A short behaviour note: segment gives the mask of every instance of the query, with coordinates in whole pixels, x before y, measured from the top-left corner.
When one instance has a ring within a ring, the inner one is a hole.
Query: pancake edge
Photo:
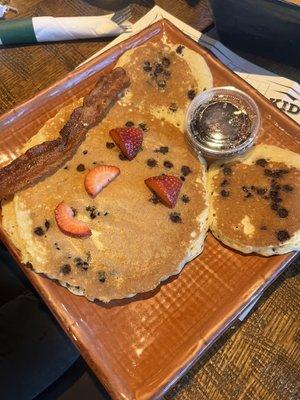
[[[256,158],[267,158],[275,162],[283,162],[288,166],[300,169],[300,155],[287,149],[283,149],[277,146],[264,144],[259,144],[254,147],[243,155],[227,159],[218,160],[209,166],[208,175],[208,194],[212,193],[213,189],[212,182],[213,177],[218,173],[220,165],[235,161],[240,161],[249,166]],[[232,240],[228,237],[220,235],[218,231],[215,217],[213,217],[214,211],[212,197],[210,195],[209,214],[209,228],[212,233],[219,241],[232,248],[246,254],[255,253],[265,256],[269,256],[288,253],[294,251],[299,251],[300,247],[300,229],[287,241],[276,246],[252,246],[244,245],[237,241]]]

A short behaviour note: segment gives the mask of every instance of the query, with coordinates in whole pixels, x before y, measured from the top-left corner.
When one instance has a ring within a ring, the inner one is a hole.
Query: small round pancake
[[[300,155],[272,145],[257,145],[244,155],[228,161],[218,161],[211,165],[208,175],[210,198],[210,215],[209,220],[210,228],[215,237],[228,246],[245,253],[255,252],[266,256],[281,254],[300,249]]]

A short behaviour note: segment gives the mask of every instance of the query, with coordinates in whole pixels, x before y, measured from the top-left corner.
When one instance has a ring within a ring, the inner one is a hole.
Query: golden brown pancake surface
[[[270,158],[252,157],[251,162],[244,163],[239,160],[219,165],[210,179],[211,203],[212,208],[211,215],[213,233],[228,245],[233,244],[244,249],[274,247],[274,253],[277,246],[283,245],[299,234],[300,224],[300,170],[282,161],[280,162],[272,161],[272,153],[268,153]]]
[[[201,252],[207,228],[207,212],[205,164],[194,157],[186,145],[183,132],[174,124],[167,122],[166,118],[149,107],[158,104],[168,110],[170,102],[170,93],[156,88],[145,92],[146,102],[137,84],[139,80],[144,84],[144,70],[140,70],[132,80],[132,85],[125,97],[116,104],[102,123],[89,131],[85,142],[81,145],[73,159],[53,175],[16,195],[12,203],[3,208],[4,226],[14,237],[22,253],[22,261],[31,263],[35,271],[40,272],[71,286],[91,299],[97,298],[105,301],[126,297],[155,288],[159,282],[180,271],[184,264]],[[173,210],[152,200],[152,195],[143,180],[163,173],[181,177],[183,184],[178,201]],[[143,147],[134,160],[128,161],[121,156],[117,147],[112,145],[109,130],[129,123],[144,129]],[[68,237],[59,230],[54,219],[54,209],[62,200],[75,209],[77,218],[87,223],[92,230],[92,235],[84,239]],[[84,187],[84,177],[88,170],[100,164],[118,166],[121,172],[119,177],[108,186],[94,199],[87,194]],[[37,141],[54,138],[80,100],[64,109],[44,126],[41,133],[31,141],[30,146]],[[174,93],[172,100],[181,107],[183,114],[190,101],[185,93],[197,82],[184,59],[180,58],[180,70],[187,82],[183,84],[185,96],[180,92]],[[144,54],[140,51],[134,55],[137,65],[144,62]],[[152,55],[160,50],[162,43],[150,48]],[[169,109],[170,115],[178,113]],[[184,124],[179,114],[178,120]]]

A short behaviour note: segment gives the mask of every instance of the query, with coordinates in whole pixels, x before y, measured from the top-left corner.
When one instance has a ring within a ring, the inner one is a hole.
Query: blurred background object
[[[155,0],[84,0],[88,3],[94,6],[96,6],[109,11],[114,10],[118,10],[127,6],[131,4],[139,4],[146,7],[153,7],[155,4]]]
[[[226,45],[240,49],[246,49],[256,54],[262,55],[272,59],[281,61],[285,63],[300,66],[300,53],[299,49],[300,33],[300,1],[296,5],[296,1],[290,2],[279,0],[209,0],[209,2],[219,36],[220,40]]]

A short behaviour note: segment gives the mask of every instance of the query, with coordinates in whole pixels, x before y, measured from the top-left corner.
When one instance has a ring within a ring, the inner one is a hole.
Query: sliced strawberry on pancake
[[[85,188],[88,194],[94,197],[99,193],[112,181],[120,174],[119,168],[114,166],[101,165],[96,167],[91,170],[86,174],[84,182]]]
[[[115,143],[119,148],[125,157],[131,160],[136,156],[138,152],[141,147],[143,140],[143,133],[141,129],[133,127],[120,127],[122,128],[117,128],[110,130],[109,134]]]
[[[55,209],[55,219],[58,226],[61,231],[65,234],[72,237],[81,238],[90,236],[92,232],[88,225],[81,221],[74,218],[74,212],[71,207],[67,205],[64,201],[60,202]]]
[[[180,191],[182,185],[182,181],[178,177],[174,176],[166,175],[161,175],[159,176],[151,177],[145,180],[145,183],[150,190],[155,193],[162,203],[168,207],[173,208],[177,201]]]

